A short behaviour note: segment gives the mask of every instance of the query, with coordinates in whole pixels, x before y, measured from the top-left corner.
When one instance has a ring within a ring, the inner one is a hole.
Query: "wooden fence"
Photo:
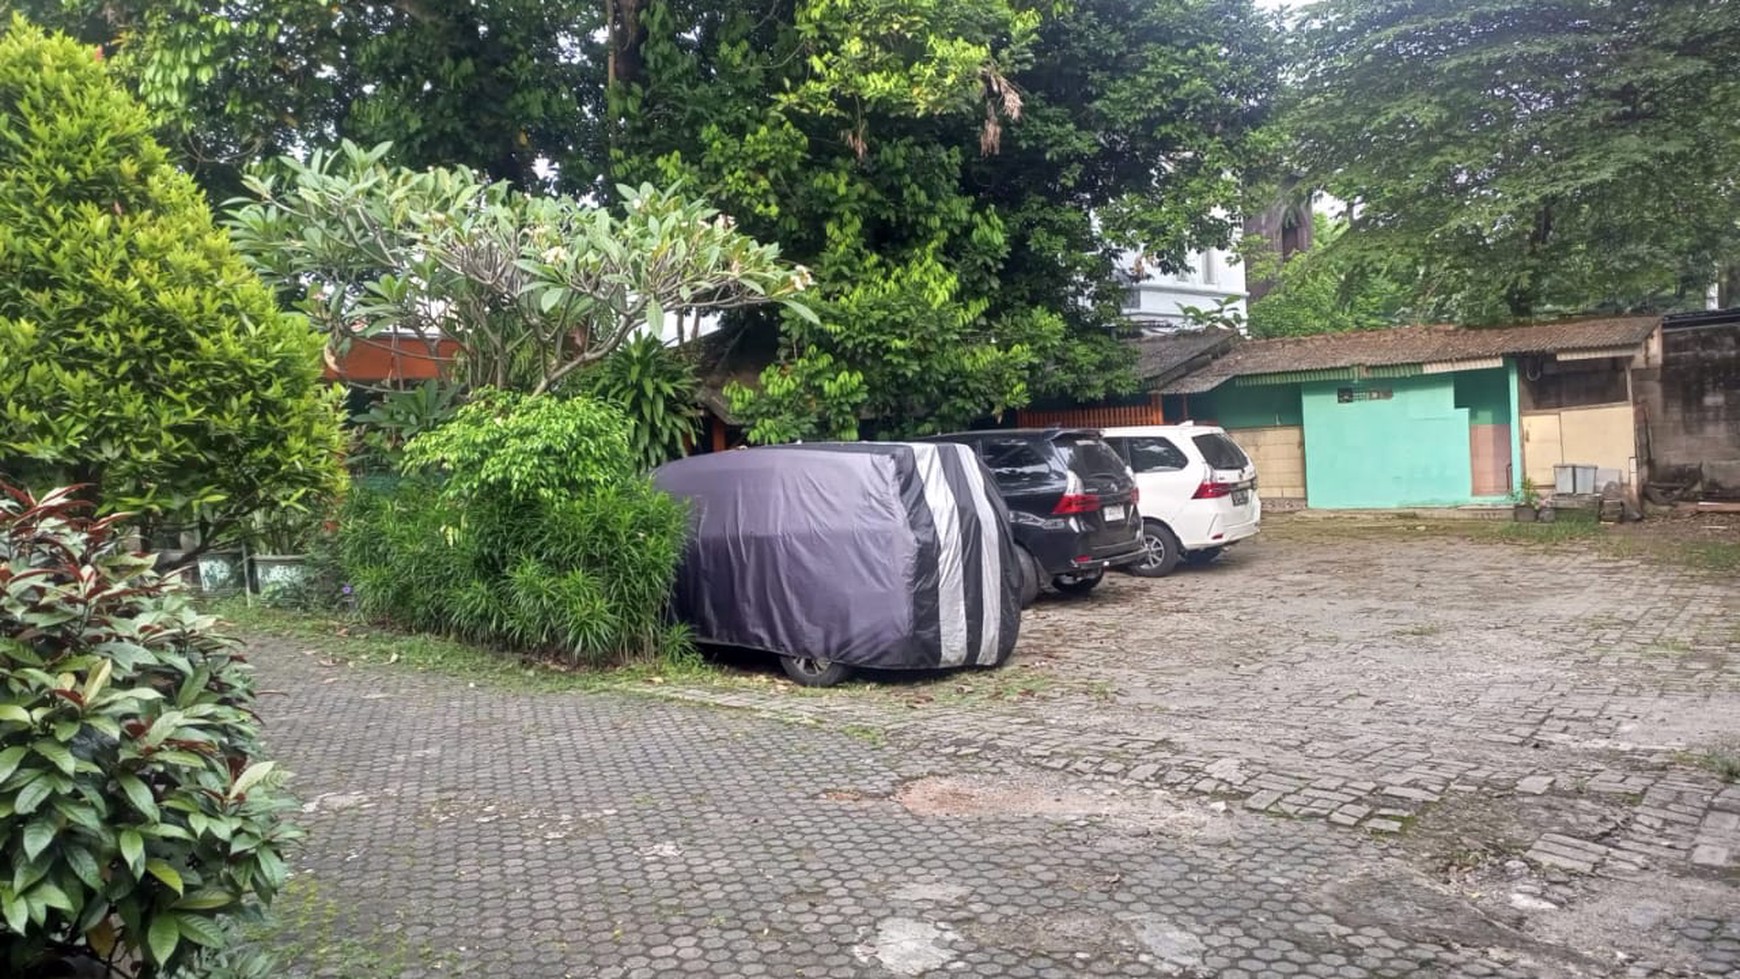
[[[1105,428],[1164,424],[1160,404],[1080,407],[1053,411],[1019,410],[1017,414],[1018,426],[1038,428],[1060,427]]]

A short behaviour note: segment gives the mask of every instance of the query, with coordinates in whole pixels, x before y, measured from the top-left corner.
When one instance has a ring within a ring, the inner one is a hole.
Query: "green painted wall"
[[[1513,390],[1509,368],[1501,367],[1487,370],[1463,371],[1452,374],[1454,389],[1454,407],[1469,409],[1470,423],[1478,425],[1512,424],[1514,417],[1511,410]]]
[[[1321,508],[1378,508],[1472,503],[1468,408],[1457,408],[1455,374],[1351,382],[1320,382],[1303,385],[1301,397],[1305,439],[1306,480],[1309,506]],[[1391,392],[1389,398],[1340,403],[1337,392],[1346,387],[1358,392],[1376,390]]]
[[[1193,396],[1189,399],[1189,415],[1196,420],[1213,422],[1227,429],[1295,425],[1303,424],[1300,384],[1239,386],[1230,382],[1205,395]]]

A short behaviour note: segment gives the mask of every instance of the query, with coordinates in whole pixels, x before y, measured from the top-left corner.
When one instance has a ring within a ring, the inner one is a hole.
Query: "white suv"
[[[1220,427],[1183,424],[1103,429],[1102,439],[1122,456],[1131,469],[1140,492],[1139,505],[1148,552],[1144,558],[1124,569],[1147,578],[1169,574],[1181,560],[1194,564],[1211,562],[1229,545],[1258,533],[1262,506],[1256,490],[1256,468],[1247,455]]]

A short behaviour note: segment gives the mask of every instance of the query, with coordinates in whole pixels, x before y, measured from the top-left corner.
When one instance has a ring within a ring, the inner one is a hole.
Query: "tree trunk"
[[[638,82],[642,69],[641,48],[645,35],[640,16],[644,0],[605,0],[605,17],[609,40],[607,68],[609,86],[613,89]]]

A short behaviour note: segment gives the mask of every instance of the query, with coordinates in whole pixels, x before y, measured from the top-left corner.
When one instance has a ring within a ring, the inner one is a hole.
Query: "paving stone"
[[[1692,849],[1691,860],[1695,865],[1707,867],[1726,867],[1730,862],[1730,851],[1728,847],[1715,844],[1700,844]]]
[[[1224,974],[1254,961],[1256,975],[1483,975],[1527,977],[1584,974],[1588,961],[1614,962],[1600,935],[1559,961],[1549,938],[1473,956],[1454,922],[1481,919],[1460,892],[1422,892],[1403,867],[1439,874],[1389,834],[1417,819],[1422,841],[1441,839],[1464,814],[1519,820],[1527,831],[1605,832],[1601,843],[1542,835],[1517,866],[1546,882],[1535,899],[1574,908],[1586,873],[1655,879],[1727,869],[1740,846],[1740,792],[1665,750],[1627,746],[1668,743],[1657,717],[1740,717],[1740,662],[1650,652],[1665,639],[1725,651],[1740,600],[1728,583],[1560,547],[1505,551],[1448,539],[1338,540],[1334,555],[1267,525],[1261,540],[1160,583],[1111,575],[1089,602],[1045,600],[1025,619],[1014,663],[987,683],[1031,669],[1052,685],[1020,700],[950,700],[953,678],[798,694],[781,685],[667,684],[629,694],[518,694],[403,672],[321,668],[294,643],[257,649],[270,742],[309,800],[358,796],[358,806],[313,809],[291,896],[337,895],[332,933],[365,943],[414,944],[404,979],[473,975],[887,977],[889,962],[940,962],[929,974],[1061,979],[1092,975]],[[1086,814],[1057,818],[1011,811],[919,816],[895,801],[907,779],[939,775],[1018,787],[1036,779]],[[1728,962],[1717,940],[1740,933],[1725,916],[1676,948],[1620,949],[1645,961]],[[1310,942],[1278,958],[1258,955],[1297,923],[1320,918]],[[1323,897],[1349,882],[1369,883],[1397,928],[1373,927],[1367,895]],[[1160,826],[1208,826],[1213,846],[1171,829],[1120,836],[1152,816]],[[1571,802],[1602,812],[1600,829],[1554,821]],[[894,894],[915,881],[953,897],[917,903]],[[1306,820],[1228,813],[1285,804]],[[416,949],[465,952],[436,970]],[[886,739],[844,737],[842,727],[882,730]],[[1214,644],[1179,644],[1178,635],[1224,635]],[[1442,634],[1394,635],[1429,620]],[[1133,807],[1104,819],[1094,806]]]
[[[1553,786],[1553,776],[1547,775],[1531,775],[1520,780],[1517,784],[1517,792],[1533,795],[1539,795],[1545,793]]]

